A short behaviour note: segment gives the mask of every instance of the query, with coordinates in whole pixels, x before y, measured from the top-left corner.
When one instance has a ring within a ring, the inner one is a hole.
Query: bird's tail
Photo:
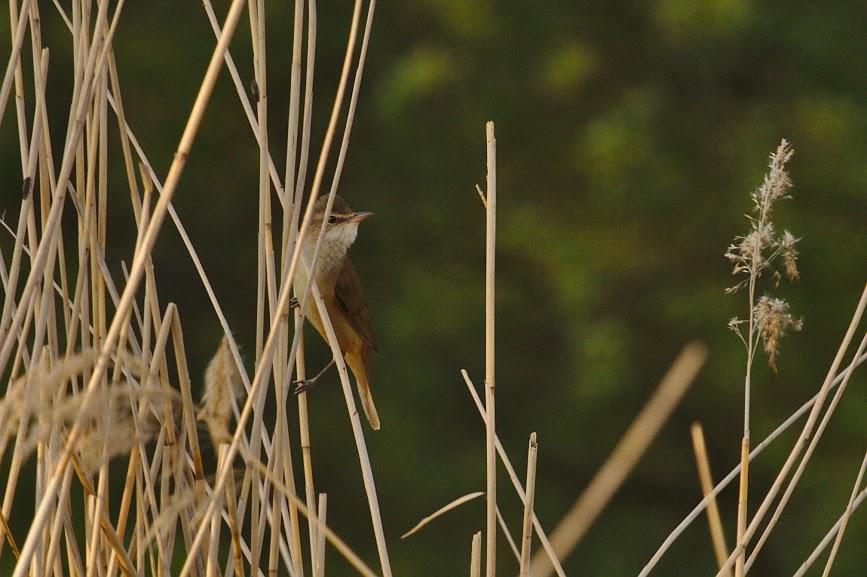
[[[364,367],[356,367],[349,355],[347,355],[347,360],[353,370],[353,373],[356,378],[357,388],[364,412],[370,425],[373,430],[380,430],[380,421]]]
[[[366,385],[358,387],[364,411],[370,425],[373,430],[380,430],[380,422],[370,389]]]

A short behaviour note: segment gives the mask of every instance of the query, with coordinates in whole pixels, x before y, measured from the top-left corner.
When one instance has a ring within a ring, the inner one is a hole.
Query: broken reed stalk
[[[845,334],[818,394],[802,431],[775,480],[749,525],[746,529],[742,542],[728,558],[716,577],[720,577],[735,561],[739,557],[754,534],[777,495],[795,462],[800,455],[812,433],[823,405],[831,388],[831,384],[838,370],[862,317],[867,301],[867,284],[865,284],[861,297]]]
[[[644,453],[698,374],[708,356],[705,344],[694,342],[686,345],[666,373],[653,395],[625,433],[611,454],[579,497],[573,506],[556,527],[551,538],[551,543],[558,558],[565,558],[574,548]],[[535,577],[548,577],[552,571],[549,558],[536,552],[529,572]]]
[[[691,430],[691,435],[701,489],[704,497],[708,499],[707,512],[708,523],[713,547],[718,566],[722,567],[729,554],[721,519],[716,499],[711,495],[714,485],[702,427],[700,423],[693,423]],[[731,577],[728,571],[724,577]]]
[[[520,577],[526,577],[529,573],[529,569],[532,535],[532,527],[533,507],[535,492],[537,449],[536,433],[535,432],[530,435],[528,450],[527,475],[526,486],[525,490],[526,500],[523,517],[520,562]]]
[[[495,278],[497,185],[496,174],[496,143],[494,123],[489,121],[486,125],[486,154],[487,172],[486,195],[486,255],[485,278],[485,358],[486,424],[486,577],[496,577],[496,480],[495,425],[496,420],[495,403]]]
[[[473,535],[472,541],[471,552],[470,577],[481,577],[481,542],[482,532],[480,531]]]

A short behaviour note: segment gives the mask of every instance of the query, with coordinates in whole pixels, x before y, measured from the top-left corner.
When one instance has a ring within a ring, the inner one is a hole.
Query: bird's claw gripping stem
[[[295,395],[299,395],[308,391],[315,385],[317,379],[301,379],[292,382],[293,388],[293,392]]]

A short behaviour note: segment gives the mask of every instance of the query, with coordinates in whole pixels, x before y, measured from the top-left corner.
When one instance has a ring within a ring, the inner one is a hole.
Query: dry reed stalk
[[[298,262],[301,243],[309,227],[315,201],[317,197],[325,167],[323,162],[328,156],[333,139],[340,106],[343,99],[349,67],[352,48],[355,42],[360,14],[360,0],[357,0],[353,13],[350,38],[335,102],[329,122],[306,211],[300,226],[287,277],[289,281],[282,286],[275,309],[283,311],[287,309],[291,290],[291,280]],[[254,407],[253,400],[257,398],[265,376],[270,370],[281,319],[279,317],[273,321],[263,348],[262,357],[250,386],[248,398],[239,416],[236,431],[228,450],[229,461],[237,454],[245,425]],[[192,542],[188,555],[195,555],[202,545],[204,534],[200,528]],[[219,473],[215,486],[216,491],[224,490],[228,469],[223,469]],[[186,577],[192,568],[189,556],[180,573],[181,577]],[[293,341],[289,362],[293,362],[298,340],[297,336]],[[207,514],[213,514],[213,501],[208,508]],[[296,323],[296,336],[301,327]],[[372,21],[368,20],[367,29]]]
[[[544,529],[534,512],[533,515],[533,524],[540,542],[549,560],[559,577],[565,577],[565,574]],[[522,503],[526,503],[526,496],[515,471],[499,439],[495,436],[495,444],[497,452],[512,482],[513,487],[520,499]],[[464,381],[480,415],[484,422],[488,419],[484,407],[466,370],[462,369],[461,371]]]
[[[746,531],[748,500],[748,482],[750,441],[747,420],[745,420],[745,432],[741,442],[740,451],[740,475],[738,489],[738,502],[736,532],[736,549],[737,555],[735,565],[735,577],[743,577],[745,573],[745,561]],[[719,570],[719,577],[729,574],[729,565],[724,561]],[[749,392],[745,396],[749,400]],[[746,400],[747,407],[750,401]]]
[[[375,538],[381,566],[384,577],[391,577],[391,570],[373,474],[367,451],[366,443],[352,391],[345,363],[326,307],[315,281],[311,280],[312,295],[314,299],[336,363],[351,423],[357,450]]]
[[[520,552],[503,517],[498,506],[496,513],[498,524],[515,558],[516,562],[520,564]]]
[[[14,27],[14,31],[12,48],[6,70],[0,90],[0,122],[2,120],[11,90],[12,86],[12,82],[15,76],[24,39],[24,30],[27,24],[31,2],[31,0],[23,0],[17,23]]]
[[[828,577],[836,557],[842,538],[847,526],[848,521],[854,509],[854,503],[862,483],[867,467],[867,452],[864,457],[855,481],[851,495],[846,508],[840,520],[840,524],[839,528],[836,532],[835,540],[823,571],[822,577]]]
[[[14,57],[14,63],[11,59],[4,80],[4,86],[10,87],[6,83],[10,73],[14,74],[15,100],[16,116],[22,168],[28,155],[28,148],[26,130],[26,113],[22,60],[20,55],[23,45],[18,47],[19,54],[15,56],[16,45],[24,41],[24,33],[17,34],[15,29],[20,26],[19,17],[26,19],[30,14],[23,15],[24,6],[20,17],[16,0],[9,3],[9,14],[12,49],[10,57]],[[9,93],[3,98],[4,105]],[[0,104],[0,112],[3,112],[3,106]]]
[[[281,255],[281,286],[289,281],[288,276],[290,260],[298,233],[298,219],[303,190],[295,188],[296,162],[308,163],[307,157],[297,159],[297,145],[299,130],[299,107],[300,95],[301,51],[303,35],[304,0],[295,0],[294,7],[292,54],[290,68],[290,84],[286,147],[285,176],[285,199],[283,206]],[[313,480],[312,457],[309,429],[309,418],[306,393],[301,393],[297,399],[298,417],[306,502],[308,510],[314,510],[316,506],[315,489]],[[291,537],[295,572],[300,575],[303,571],[298,513],[294,505],[290,500],[289,510],[292,533]],[[286,379],[291,378],[291,366],[288,361],[288,322],[281,327],[278,362],[285,370]],[[306,379],[304,360],[303,331],[298,334],[298,348],[295,361],[296,379]],[[307,523],[311,559],[315,570],[317,558],[315,545],[320,541],[313,524]],[[295,494],[295,483],[291,452],[287,451],[287,484]],[[293,313],[295,326],[304,326],[300,311]],[[284,407],[288,399],[282,398],[278,402]],[[315,29],[308,28],[308,35],[315,34]],[[311,8],[311,15],[315,13],[315,8]]]
[[[834,537],[838,534],[844,523],[844,519],[847,519],[863,502],[867,497],[867,489],[863,489],[857,495],[854,500],[850,499],[851,505],[847,507],[847,511],[840,517],[816,547],[810,555],[793,575],[793,577],[803,577],[815,561],[822,553]]]
[[[231,51],[227,50],[224,57],[226,66],[235,87],[241,104],[258,145],[260,143],[260,134],[259,123],[253,111],[246,89],[232,57]],[[286,209],[287,203],[284,194],[284,188],[280,180],[272,157],[267,153],[268,173],[282,206]],[[216,39],[220,38],[221,28],[214,12],[210,0],[203,0],[202,4],[214,33]]]
[[[470,577],[481,577],[481,542],[482,532],[480,531],[473,535],[471,553]]]
[[[72,166],[72,158],[70,151],[80,140],[88,111],[87,102],[83,101],[74,107],[75,113],[70,115],[70,128],[68,134],[63,163],[58,177],[48,218],[43,217],[43,236],[34,255],[31,259],[31,273],[28,277],[19,299],[19,306],[11,321],[0,348],[0,373],[4,370],[15,341],[14,337],[25,317],[33,313],[34,307],[30,307],[37,285],[44,276],[43,271],[53,269],[57,246],[56,238],[66,193],[66,187]],[[99,50],[93,50],[88,59],[84,76],[85,93],[89,96],[98,80],[93,70],[99,67],[105,56],[105,45]],[[122,0],[118,4],[105,44],[109,43],[117,23],[123,4]],[[31,212],[29,226],[32,245],[36,244],[35,222]],[[97,26],[104,22],[107,11],[107,5],[101,5],[97,18]],[[43,193],[42,198],[43,216],[47,200]],[[22,339],[27,333],[26,326],[22,333]]]
[[[313,510],[315,506],[315,489],[312,459],[312,452],[309,428],[309,415],[306,390],[298,395],[297,403],[298,411],[299,440],[301,446],[306,505],[309,510]],[[295,360],[295,377],[300,380],[306,378],[306,368],[305,364],[303,331],[298,332],[298,349]],[[308,538],[310,543],[315,543],[317,539],[315,527],[308,523]],[[297,326],[303,323],[302,312],[296,308],[293,315]],[[297,519],[297,512],[294,507],[289,512],[294,511]],[[294,490],[294,480],[289,486]],[[296,534],[296,540],[300,540],[300,534]],[[311,556],[314,554],[311,545]]]
[[[216,577],[219,573],[219,550],[221,518],[216,510],[214,515],[205,522],[210,522],[210,540],[207,557],[206,572],[206,577]],[[217,449],[218,453],[218,469],[226,465],[226,444],[220,444]],[[221,494],[215,494],[214,499],[221,505],[225,495]]]
[[[496,243],[496,201],[497,197],[496,164],[496,143],[494,123],[489,121],[486,125],[486,154],[487,174],[485,207],[486,211],[485,319],[485,404],[487,417],[486,422],[486,577],[496,577],[496,476],[495,429],[496,416],[495,407],[495,265]]]
[[[326,543],[324,533],[316,532],[316,554],[313,558],[313,573],[314,577],[325,577],[325,561]],[[319,526],[323,526],[326,524],[327,510],[327,494],[320,493],[318,503],[318,513],[317,517]]]
[[[241,548],[240,530],[239,527],[240,523],[237,511],[237,496],[234,482],[234,478],[230,475],[227,480],[224,499],[227,505],[226,510],[227,521],[231,537],[231,554],[234,571],[237,577],[244,577],[243,554]],[[225,455],[229,446],[224,444],[220,448]],[[228,466],[224,460],[224,467]]]
[[[703,495],[708,500],[707,513],[709,528],[715,556],[719,567],[723,565],[729,554],[721,519],[715,497],[711,495],[714,485],[702,427],[700,423],[692,423],[691,433],[699,479]],[[728,571],[723,577],[731,577]]]
[[[203,480],[204,472],[196,423],[196,415],[192,397],[191,386],[184,342],[184,338],[179,313],[176,307],[172,304],[173,309],[171,333],[182,402],[182,413],[187,441],[189,443],[193,466],[194,477],[197,483]],[[237,374],[233,360],[229,359],[229,365],[234,372],[240,384],[240,378]]]
[[[532,527],[533,507],[535,491],[537,448],[536,432],[530,435],[528,450],[527,475],[526,486],[525,490],[526,500],[523,517],[520,562],[520,577],[526,577],[529,573],[529,567],[532,536]]]
[[[293,28],[293,43],[290,80],[290,97],[287,127],[287,147],[285,180],[286,200],[284,206],[282,260],[281,271],[283,275],[282,283],[291,282],[288,276],[290,261],[298,236],[298,228],[304,183],[301,178],[296,184],[296,160],[298,164],[298,176],[304,175],[309,159],[309,117],[305,116],[305,123],[301,129],[303,146],[299,158],[297,152],[299,128],[299,112],[301,61],[301,43],[303,34],[304,0],[295,0]],[[314,482],[307,396],[305,392],[297,396],[299,438],[301,446],[306,505],[311,512],[316,506],[316,495]],[[308,41],[307,82],[304,98],[306,111],[312,107],[313,94],[312,85],[316,36],[316,0],[309,0],[307,36]],[[298,348],[295,361],[296,379],[306,379],[303,330],[297,332]],[[313,524],[307,523],[311,559],[317,559],[313,545],[321,540]],[[294,310],[295,327],[303,326],[303,317],[300,310]],[[296,528],[293,532],[293,544],[300,553],[300,532]],[[296,507],[292,503],[289,514],[294,520],[293,527],[298,527]],[[286,375],[292,374],[285,353],[280,358],[287,365]],[[294,474],[289,484],[294,492]],[[303,569],[299,563],[296,568],[299,574]],[[282,336],[281,340],[288,340],[288,334]],[[299,287],[293,287],[297,294]]]
[[[812,433],[822,407],[831,387],[831,383],[840,365],[862,317],[867,301],[867,283],[863,291],[846,333],[822,385],[806,422],[799,437],[778,474],[771,488],[764,498],[760,506],[745,532],[742,540],[717,574],[717,577],[721,577],[723,571],[730,568],[735,559],[740,557],[771,505],[792,467],[804,448],[808,439]]]
[[[184,227],[170,203],[167,210],[172,218],[208,294],[217,315],[229,340],[230,347],[245,384],[245,387],[249,389],[249,382],[241,364],[237,346],[232,339],[230,329],[200,261]],[[144,153],[135,138],[130,128],[125,122],[121,123],[123,127],[122,134],[129,139],[147,170],[150,180],[154,181],[160,190],[162,188]],[[118,100],[117,105],[109,94],[109,103],[114,107],[120,120],[123,117],[121,100]],[[266,453],[270,454],[270,446],[266,439],[265,444]],[[274,183],[279,193],[279,183]],[[242,91],[243,100],[246,101],[246,96]],[[68,20],[61,10],[64,20]],[[206,4],[206,8],[210,5]]]
[[[307,510],[303,502],[291,493],[283,482],[273,477],[267,467],[257,460],[246,460],[248,465],[259,469],[262,474],[269,477],[275,488],[283,493],[289,499],[294,501],[300,513],[306,517],[308,521],[316,525],[318,533],[324,534],[325,537],[344,558],[360,573],[366,577],[376,577],[376,575],[344,541],[326,525],[320,523],[316,515],[311,511]]]
[[[305,81],[300,153],[299,157],[297,175],[295,183],[295,199],[292,217],[292,230],[296,230],[300,214],[301,198],[305,187],[308,168],[308,163],[310,148],[310,138],[312,126],[312,113],[314,98],[313,88],[314,82],[317,27],[317,7],[316,0],[308,0],[308,17],[307,36]],[[296,240],[300,240],[296,234]]]
[[[460,506],[485,494],[482,490],[461,496],[454,500],[422,519],[408,531],[401,535],[400,539],[404,539],[416,533],[429,523],[440,516]]]
[[[268,465],[273,472],[294,484],[289,451],[288,427],[286,423],[285,399],[289,377],[286,365],[287,327],[282,311],[275,310],[277,285],[272,229],[271,189],[269,179],[269,166],[273,165],[268,149],[267,113],[268,92],[266,66],[266,45],[265,6],[262,0],[249,3],[249,7],[255,78],[252,87],[253,97],[257,105],[259,156],[259,232],[257,312],[257,354],[260,349],[265,312],[264,299],[267,294],[270,319],[281,317],[280,335],[276,360],[272,366],[274,376],[277,413],[271,441],[273,449]],[[278,521],[285,502],[277,492],[273,492],[267,516],[272,520],[268,556],[268,570],[275,573],[278,569],[278,550],[281,546],[282,535]],[[296,570],[302,567],[300,543],[294,536],[300,533],[296,515],[289,539],[292,549],[292,565]],[[255,412],[251,438],[251,449],[258,452],[259,432],[265,430],[261,425],[262,412]],[[258,519],[254,514],[251,529],[256,536],[263,534],[264,526],[257,529]],[[253,564],[258,565],[257,558],[261,543],[253,543],[255,554]],[[262,502],[259,515],[264,515],[269,504],[267,500]],[[257,493],[253,493],[252,511],[256,510]],[[254,474],[253,483],[258,486],[258,475]],[[283,203],[286,213],[286,200],[284,196]]]
[[[844,373],[844,376],[821,420],[806,449],[799,465],[792,477],[772,516],[759,539],[750,554],[745,569],[749,570],[777,522],[803,473],[836,408],[846,389],[855,366],[851,363]],[[867,345],[867,332],[863,338],[854,356],[856,358],[860,357],[864,352]]]
[[[653,395],[627,430],[611,454],[579,497],[573,506],[556,527],[550,539],[558,558],[563,558],[569,554],[617,490],[653,440],[698,374],[708,356],[705,344],[694,342],[686,345],[666,373]],[[537,552],[531,564],[530,573],[536,577],[546,577],[551,574],[552,569],[549,558]]]
[[[109,354],[118,342],[119,335],[129,313],[136,289],[143,273],[144,255],[150,251],[166,210],[166,205],[176,186],[185,160],[201,119],[204,106],[210,95],[218,70],[219,58],[213,58],[179,147],[179,151],[169,175],[167,187],[157,206],[145,237],[133,263],[129,281],[119,304],[117,312],[103,344],[100,359],[88,384],[85,398],[89,400],[105,373]],[[71,431],[66,447],[55,465],[41,500],[22,551],[22,561],[16,566],[15,577],[21,577],[37,545],[37,535],[47,519],[51,504],[80,431],[80,423],[76,422]],[[68,145],[57,185],[59,189],[45,228],[51,238],[57,225],[71,164]],[[97,61],[102,66],[123,5],[123,0],[117,5],[112,23],[98,52],[94,49],[88,57],[88,70],[92,70]],[[106,2],[100,6],[95,30],[100,30],[105,17]],[[37,255],[37,262],[41,254],[43,262],[48,256],[45,247],[54,244],[42,242]],[[227,20],[231,22],[232,13],[239,14],[240,0],[236,0]],[[81,123],[80,119],[73,128],[73,142],[80,135]],[[80,98],[79,110],[84,111],[88,98]],[[222,43],[223,50],[228,42],[230,34],[227,34]],[[87,97],[91,83],[85,83]],[[234,23],[226,29],[234,30]],[[214,56],[222,56],[217,50]],[[84,118],[79,111],[78,118]]]
[[[707,497],[701,500],[679,524],[668,534],[650,560],[646,563],[638,577],[646,577],[655,567],[672,545],[697,517],[705,510],[710,498],[714,498],[739,475],[740,465],[737,465],[718,483]],[[773,430],[767,437],[752,450],[749,457],[751,462],[767,447],[815,405],[821,395],[821,391],[807,401]],[[857,367],[867,361],[867,353],[852,361],[851,366]],[[830,385],[831,389],[836,388],[845,376],[841,373],[834,378]]]
[[[138,464],[137,452],[134,447],[129,454],[125,479],[117,521],[115,525],[119,535],[126,535],[126,525],[132,501],[135,476]],[[113,555],[110,560],[106,573],[109,577],[113,577],[118,559],[117,555]]]

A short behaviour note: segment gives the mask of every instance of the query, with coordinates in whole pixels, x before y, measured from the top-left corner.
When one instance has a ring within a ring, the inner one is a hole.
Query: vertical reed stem
[[[486,209],[486,234],[485,333],[485,355],[486,412],[488,417],[486,423],[486,546],[486,577],[495,577],[496,573],[496,464],[495,441],[495,260],[496,226],[496,143],[494,122],[489,121],[486,125],[486,158],[487,162]]]

